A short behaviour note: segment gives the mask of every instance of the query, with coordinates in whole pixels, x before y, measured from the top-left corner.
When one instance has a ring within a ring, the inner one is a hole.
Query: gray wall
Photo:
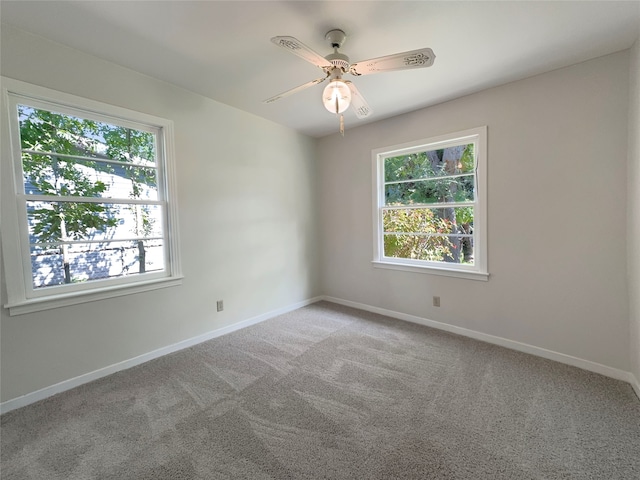
[[[179,199],[179,217],[184,285],[151,292],[24,315],[10,317],[5,309],[0,309],[2,400],[7,400],[198,335],[314,297],[320,294],[316,261],[315,140],[268,121],[186,91],[3,25],[2,32],[1,70],[3,75],[65,92],[174,120]],[[215,300],[224,298],[225,312],[215,313]],[[4,267],[2,291],[6,300]]]
[[[626,271],[626,195],[629,52],[625,51],[492,89],[373,124],[348,129],[344,138],[335,135],[319,140],[319,164],[323,294],[436,321],[519,342],[623,370],[629,371],[629,325]],[[372,179],[372,149],[481,126],[488,125],[488,260],[490,279],[484,282],[373,268],[371,264],[373,248]],[[431,307],[433,294],[441,296],[441,308]]]
[[[629,284],[631,347],[631,372],[635,375],[636,381],[640,389],[640,38],[630,52],[630,91],[629,114],[629,167],[628,184],[629,188],[628,211],[629,224],[628,229]]]

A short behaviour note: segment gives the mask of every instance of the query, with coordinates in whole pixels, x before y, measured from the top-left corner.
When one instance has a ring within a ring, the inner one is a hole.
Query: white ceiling
[[[349,35],[341,51],[354,61],[430,46],[437,57],[431,68],[351,77],[374,111],[367,123],[427,106],[490,87],[576,63],[630,47],[640,32],[640,1],[549,2],[535,1],[502,2],[360,1],[228,1],[0,1],[0,19],[6,23],[182,87],[313,136],[323,136],[337,131],[337,120],[320,104],[323,83],[269,105],[262,103],[264,99],[324,75],[321,70],[269,42],[271,36],[292,35],[324,56],[332,51],[323,36],[330,29],[341,28]],[[347,128],[365,123],[348,110],[345,116]]]

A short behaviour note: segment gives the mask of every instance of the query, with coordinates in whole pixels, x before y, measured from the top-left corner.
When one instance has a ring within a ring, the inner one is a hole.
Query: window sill
[[[425,266],[411,265],[393,262],[381,261],[372,261],[373,266],[377,268],[406,271],[417,273],[454,277],[472,280],[483,281],[488,281],[489,277],[489,273],[476,271],[441,268],[430,266]]]
[[[40,298],[28,299],[21,301],[11,302],[3,306],[8,309],[11,316],[19,315],[84,303],[154,290],[169,287],[181,285],[183,276],[152,280],[130,284],[107,287],[88,291],[54,295]]]

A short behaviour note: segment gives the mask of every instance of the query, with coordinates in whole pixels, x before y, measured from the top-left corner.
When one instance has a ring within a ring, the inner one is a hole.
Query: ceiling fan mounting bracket
[[[341,48],[346,39],[346,35],[345,32],[339,29],[333,29],[326,33],[325,38],[331,44],[332,48]]]

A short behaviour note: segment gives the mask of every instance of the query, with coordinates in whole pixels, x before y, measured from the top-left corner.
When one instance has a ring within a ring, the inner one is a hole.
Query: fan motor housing
[[[348,70],[350,66],[349,57],[343,54],[337,52],[333,52],[335,53],[330,54],[325,57],[334,67],[339,67],[344,73]]]

